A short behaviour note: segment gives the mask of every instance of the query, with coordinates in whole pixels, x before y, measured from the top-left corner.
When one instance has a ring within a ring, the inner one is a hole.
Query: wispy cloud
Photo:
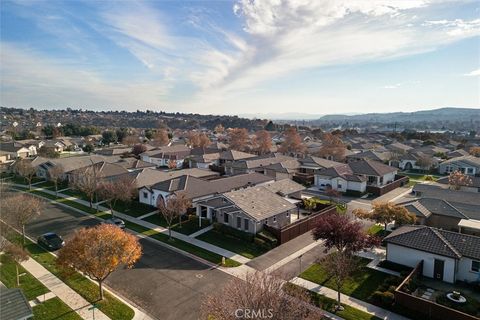
[[[464,76],[471,77],[480,76],[480,69],[476,69],[478,70],[474,70],[468,73],[464,74]]]

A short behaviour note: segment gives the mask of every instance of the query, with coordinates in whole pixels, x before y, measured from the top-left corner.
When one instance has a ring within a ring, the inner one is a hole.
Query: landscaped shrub
[[[407,275],[411,272],[412,268],[404,265],[399,264],[386,260],[382,260],[382,261],[378,263],[378,266],[383,268],[398,272],[407,272]]]
[[[218,223],[214,223],[213,225],[214,229],[223,234],[228,234],[241,239],[248,241],[253,242],[254,236],[254,235],[249,233],[238,230],[224,224]]]
[[[436,180],[432,177],[434,176],[428,175],[425,177],[425,181],[434,181]]]
[[[263,240],[271,246],[272,248],[276,246],[278,242],[276,238],[267,231],[265,230],[260,231],[262,232],[257,233],[256,237],[257,237]]]
[[[254,243],[259,246],[266,249],[266,250],[270,250],[272,248],[271,245],[262,239],[258,237],[254,237]]]
[[[393,304],[394,300],[394,294],[392,292],[386,291],[388,292],[383,292],[382,298],[382,303],[386,306],[391,306]]]

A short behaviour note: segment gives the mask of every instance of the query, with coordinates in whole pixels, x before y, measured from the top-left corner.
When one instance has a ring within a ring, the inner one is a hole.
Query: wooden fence
[[[377,196],[380,196],[389,192],[397,188],[408,184],[409,180],[409,177],[407,176],[396,175],[394,181],[381,187],[371,186],[367,186],[366,191],[373,194]]]
[[[308,217],[294,222],[281,228],[275,228],[271,226],[265,225],[264,228],[267,231],[271,233],[277,238],[278,244],[282,244],[287,242],[313,229],[322,215],[328,213],[333,213],[337,210],[335,205],[324,205],[324,208],[318,211],[313,213]]]

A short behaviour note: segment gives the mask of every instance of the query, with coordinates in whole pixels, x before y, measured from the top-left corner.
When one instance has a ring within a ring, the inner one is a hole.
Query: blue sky
[[[171,111],[221,114],[304,113],[316,114],[409,111],[449,106],[480,108],[480,4],[474,1],[422,0],[352,0],[176,1],[19,1],[1,2],[1,105],[17,107],[111,109],[123,110],[152,109]]]

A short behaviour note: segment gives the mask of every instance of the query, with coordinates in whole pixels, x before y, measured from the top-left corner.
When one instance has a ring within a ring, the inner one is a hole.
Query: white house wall
[[[458,265],[457,278],[456,280],[468,282],[480,281],[480,273],[478,272],[471,271],[471,269],[472,259],[463,257],[459,262]]]
[[[424,261],[423,268],[423,275],[432,278],[434,277],[434,260],[436,259],[445,261],[444,266],[444,270],[443,281],[451,283],[455,283],[455,259],[450,258],[426,252],[389,243],[387,245],[387,260],[414,268],[422,259]]]

